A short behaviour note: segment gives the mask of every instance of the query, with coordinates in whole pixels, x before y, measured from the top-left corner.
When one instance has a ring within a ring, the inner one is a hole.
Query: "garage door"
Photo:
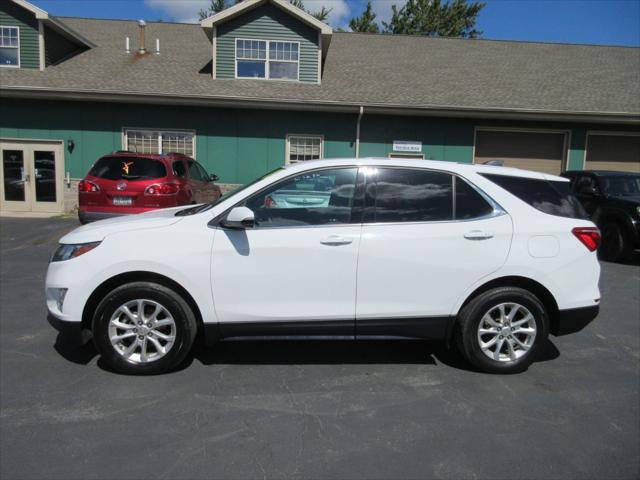
[[[474,163],[482,163],[493,160],[500,160],[506,166],[543,172],[558,175],[562,170],[565,163],[566,143],[566,133],[544,132],[545,133],[529,132],[477,130],[476,135],[476,140],[474,158]]]
[[[589,134],[587,138],[587,148],[585,165],[585,169],[594,170],[607,170],[636,172],[640,173],[640,135],[613,135]]]

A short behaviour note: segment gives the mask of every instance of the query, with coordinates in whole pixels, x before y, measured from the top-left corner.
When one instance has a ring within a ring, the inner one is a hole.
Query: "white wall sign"
[[[393,140],[393,151],[395,152],[418,153],[422,153],[422,143],[418,141],[409,141]]]

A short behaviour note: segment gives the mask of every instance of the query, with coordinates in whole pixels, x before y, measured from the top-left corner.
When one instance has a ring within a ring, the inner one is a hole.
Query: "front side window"
[[[299,44],[295,42],[272,41],[243,39],[236,39],[236,78],[253,78],[291,80],[298,80],[299,53]]]
[[[124,148],[129,151],[139,153],[150,153],[154,154],[173,153],[179,153],[190,157],[194,157],[195,149],[195,134],[190,132],[151,130],[125,129],[125,135]]]
[[[282,227],[343,224],[351,223],[351,218],[357,175],[357,168],[343,168],[341,169],[330,169],[304,173],[285,180],[257,194],[246,201],[245,205],[255,213],[256,227]]]
[[[287,158],[288,163],[296,163],[301,161],[316,160],[323,158],[323,136],[289,135],[287,138],[288,153]]]
[[[7,67],[20,67],[20,50],[19,29],[18,27],[0,26],[0,66]]]
[[[201,170],[198,168],[198,164],[194,161],[189,159],[188,163],[189,175],[192,180],[201,181],[205,181],[205,178],[203,178]]]
[[[449,221],[453,219],[453,178],[451,174],[426,170],[391,168],[377,168],[377,173],[367,180],[365,218],[365,222],[406,222]]]

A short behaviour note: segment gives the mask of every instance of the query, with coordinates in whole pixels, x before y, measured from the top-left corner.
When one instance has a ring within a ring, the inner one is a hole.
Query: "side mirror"
[[[222,227],[233,229],[244,229],[253,228],[255,225],[255,217],[253,211],[246,207],[234,207],[221,223]]]
[[[210,182],[214,182],[219,180],[219,177],[215,174],[210,174],[209,179]]]

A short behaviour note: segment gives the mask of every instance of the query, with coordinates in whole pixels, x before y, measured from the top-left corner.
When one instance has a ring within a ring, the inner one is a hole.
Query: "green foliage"
[[[210,6],[206,9],[201,9],[199,12],[199,20],[203,20],[223,10],[228,7],[226,0],[211,0]]]
[[[328,9],[323,6],[322,9],[316,12],[312,12],[306,9],[303,0],[289,0],[292,5],[310,14],[314,17],[320,21],[325,22],[332,9]]]
[[[464,0],[408,0],[406,4],[399,9],[395,6],[392,7],[392,17],[389,23],[383,22],[386,33],[401,34],[413,34],[437,36],[476,38],[483,33],[475,29],[475,25],[479,13],[486,4],[479,2],[468,2]]]
[[[375,21],[376,15],[372,9],[371,1],[368,1],[366,8],[362,15],[358,17],[352,18],[349,24],[350,29],[354,32],[373,33],[379,33],[379,26]]]

